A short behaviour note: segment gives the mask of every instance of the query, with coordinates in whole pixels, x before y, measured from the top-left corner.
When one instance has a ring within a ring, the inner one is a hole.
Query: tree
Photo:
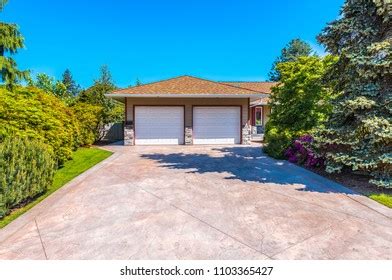
[[[100,69],[100,75],[98,79],[96,81],[95,79],[95,84],[99,84],[104,85],[111,89],[112,90],[116,88],[113,81],[111,72],[110,71],[108,66],[106,65],[102,65]]]
[[[28,71],[21,71],[17,69],[17,65],[15,61],[12,57],[6,56],[6,54],[13,55],[17,53],[19,49],[24,47],[24,39],[21,34],[17,25],[8,23],[0,22],[0,74],[1,80],[6,86],[11,91],[15,85],[21,80],[28,78]],[[0,12],[2,12],[4,7],[8,1],[6,0],[0,0]]]
[[[276,66],[281,76],[281,82],[277,86],[273,88],[270,102],[271,108],[271,114],[266,126],[266,135],[265,139],[267,143],[265,150],[269,155],[279,158],[283,158],[284,152],[295,138],[308,133],[316,127],[322,125],[331,109],[329,102],[333,96],[331,89],[323,83],[323,78],[327,70],[336,62],[336,58],[332,56],[327,56],[323,59],[316,56],[310,56],[308,57],[300,57],[295,61],[279,63]]]
[[[89,103],[91,104],[100,105],[106,108],[106,111],[110,111],[113,106],[113,101],[105,96],[105,94],[114,90],[117,88],[114,84],[110,71],[108,67],[105,65],[100,67],[100,74],[99,78],[95,80],[93,86],[82,92],[81,93],[79,99],[80,101]]]
[[[80,85],[79,85],[75,82],[69,69],[66,69],[63,74],[62,77],[62,82],[64,85],[69,96],[76,96],[79,94],[80,90]]]
[[[278,63],[294,61],[299,57],[302,56],[309,56],[313,54],[313,52],[311,46],[307,43],[298,38],[292,40],[282,49],[281,54],[275,61],[273,64],[271,71],[269,73],[269,79],[272,81],[279,81],[280,79],[280,74],[278,69],[277,68]]]
[[[114,83],[110,72],[108,67],[105,65],[100,68],[100,74],[99,78],[95,80],[94,85],[87,89],[81,92],[77,101],[99,106],[103,109],[99,113],[99,124],[97,128],[97,140],[101,139],[103,135],[103,129],[105,125],[117,122],[122,121],[124,117],[124,110],[123,105],[118,102],[113,100],[106,97],[105,94],[111,92],[117,88]]]
[[[30,78],[28,80],[28,85],[31,86],[36,87],[43,90],[44,92],[52,94],[61,99],[67,103],[69,103],[72,97],[67,91],[67,89],[65,85],[60,81],[55,79],[44,73],[41,73],[36,76],[35,80],[34,80]]]
[[[339,55],[339,60],[329,74],[329,79],[336,81],[335,91],[341,93],[334,103],[334,108],[325,128],[320,130],[316,140],[326,153],[328,172],[339,172],[345,169],[373,176],[371,182],[377,186],[391,188],[392,184],[392,45],[392,6],[390,0],[347,0],[342,8],[341,17],[328,25],[317,39],[333,54]]]
[[[143,84],[142,83],[139,79],[140,78],[136,78],[135,86],[139,86]]]

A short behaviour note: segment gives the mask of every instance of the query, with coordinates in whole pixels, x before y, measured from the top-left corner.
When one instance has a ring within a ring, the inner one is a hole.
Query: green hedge
[[[10,135],[14,135],[36,139],[52,147],[57,162],[60,166],[67,160],[71,158],[73,150],[77,148],[83,140],[80,135],[80,125],[72,109],[68,107],[58,98],[39,89],[32,87],[19,87],[12,92],[0,87],[0,137],[5,137]]]
[[[26,137],[7,137],[0,145],[0,218],[4,217],[14,207],[28,200],[33,198],[39,194],[45,192],[52,183],[56,164],[53,158],[53,154],[50,147],[35,140],[32,140]]]
[[[101,122],[103,108],[101,106],[89,104],[84,102],[77,102],[70,107],[73,111],[79,123],[79,133],[80,131],[79,140],[79,145],[84,146],[90,146],[99,139],[99,133],[98,133]]]
[[[279,129],[270,125],[272,123],[267,123],[266,127],[265,142],[267,143],[264,147],[264,151],[270,156],[279,159],[284,159],[284,153],[287,148],[291,145],[292,141],[297,135],[290,131],[286,129]]]

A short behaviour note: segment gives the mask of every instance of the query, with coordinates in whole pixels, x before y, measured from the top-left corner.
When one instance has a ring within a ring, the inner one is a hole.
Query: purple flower
[[[313,138],[311,135],[303,135],[294,141],[290,147],[286,150],[284,154],[288,161],[295,163],[303,164],[308,167],[312,167],[321,166],[324,164],[324,159],[318,156],[314,151],[312,146]]]

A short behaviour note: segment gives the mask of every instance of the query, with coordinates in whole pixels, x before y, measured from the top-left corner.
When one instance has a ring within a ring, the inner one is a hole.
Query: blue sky
[[[284,45],[292,38],[299,37],[308,42],[320,52],[324,49],[318,45],[315,38],[326,24],[338,17],[343,0],[282,0],[278,1],[264,0],[138,0],[94,0],[11,0],[1,15],[2,20],[18,23],[25,38],[26,48],[19,53],[16,58],[21,69],[30,69],[35,73],[43,72],[59,78],[66,67],[70,69],[75,79],[84,87],[90,86],[97,76],[100,65],[107,64],[112,72],[115,81],[121,88],[130,85],[138,78],[144,83],[180,75],[193,75],[209,79],[233,81],[265,80],[272,63]]]

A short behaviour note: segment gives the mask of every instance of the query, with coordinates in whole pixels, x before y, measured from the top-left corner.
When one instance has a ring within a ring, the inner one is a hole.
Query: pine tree
[[[339,172],[345,169],[350,169],[356,172],[372,175],[371,183],[381,187],[392,188],[392,0],[346,0],[339,19],[329,24],[323,31],[319,37],[319,41],[325,45],[328,51],[341,57],[329,75],[329,79],[333,80],[336,84],[335,91],[340,93],[334,104],[334,110],[327,123],[326,129],[320,130],[317,140],[326,153],[328,172]]]
[[[62,77],[62,83],[65,85],[66,89],[67,92],[69,96],[76,96],[79,94],[80,90],[80,85],[78,85],[74,80],[71,71],[68,69],[66,69],[63,74]]]
[[[279,81],[280,79],[280,74],[277,68],[278,63],[295,61],[298,57],[303,56],[309,56],[313,54],[313,52],[311,46],[307,43],[298,38],[292,40],[282,49],[281,54],[275,61],[270,72],[269,73],[269,77],[270,81]]]
[[[25,79],[29,76],[27,71],[21,71],[17,69],[17,65],[14,59],[8,56],[6,56],[7,54],[12,55],[16,54],[19,49],[24,47],[24,39],[21,34],[17,25],[8,23],[0,22],[0,77],[2,82],[6,85],[9,90],[12,90],[15,84],[16,84],[21,80]],[[4,7],[9,0],[0,0],[0,12],[2,12]]]

